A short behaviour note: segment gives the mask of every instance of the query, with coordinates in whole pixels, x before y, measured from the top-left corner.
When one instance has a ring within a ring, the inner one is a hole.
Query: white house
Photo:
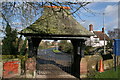
[[[87,40],[85,44],[86,44],[86,46],[98,47],[99,46],[104,46],[104,37],[105,39],[105,45],[107,45],[107,42],[110,40],[108,36],[107,35],[106,33],[105,35],[104,29],[103,27],[101,31],[94,31],[93,29],[93,25],[91,23],[89,26],[89,32],[90,30],[93,34],[94,32],[94,36],[92,36],[89,38]]]

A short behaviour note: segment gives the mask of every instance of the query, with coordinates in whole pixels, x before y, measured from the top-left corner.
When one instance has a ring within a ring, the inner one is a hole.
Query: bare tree
[[[25,27],[33,23],[37,18],[41,16],[43,12],[43,8],[41,7],[48,6],[65,6],[70,7],[71,13],[67,13],[66,11],[67,14],[75,16],[73,15],[76,15],[81,19],[80,15],[79,17],[80,9],[82,8],[86,10],[87,12],[87,8],[85,8],[86,5],[90,3],[91,2],[76,2],[78,3],[74,2],[2,2],[0,5],[1,7],[0,12],[2,16],[3,20],[2,25],[3,23],[3,27],[6,22],[10,25],[13,26],[19,25],[19,27]],[[56,11],[59,11],[64,8],[60,8],[60,9]],[[20,22],[17,24],[15,23]]]

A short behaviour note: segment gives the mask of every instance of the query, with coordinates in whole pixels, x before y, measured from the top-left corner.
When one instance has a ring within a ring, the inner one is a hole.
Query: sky
[[[83,25],[87,30],[89,28],[89,24],[93,24],[94,28],[94,30],[100,30],[98,31],[102,30],[103,24],[103,13],[105,13],[104,18],[104,25],[106,33],[108,32],[106,31],[112,30],[113,30],[113,29],[118,27],[118,2],[94,2],[89,4],[86,6],[86,7],[91,10],[94,14],[93,16],[91,13],[89,13],[84,11],[83,14],[80,14],[82,19],[86,20],[84,21],[79,21],[81,25]]]
[[[102,15],[103,11],[105,13],[104,18],[104,24],[106,34],[108,32],[106,31],[112,30],[113,30],[113,29],[118,27],[118,2],[112,2],[114,1],[110,2],[92,2],[86,6],[85,6],[88,10],[92,11],[90,12],[85,11],[82,7],[80,10],[79,16],[82,18],[80,20],[77,16],[76,19],[83,27],[84,27],[89,30],[88,27],[89,29],[89,24],[93,24],[94,29],[95,31],[98,30],[102,30],[103,24],[103,13]],[[13,23],[16,23],[14,24],[18,23],[16,26],[16,27],[20,27],[19,26],[19,20],[15,19]],[[0,22],[2,22],[2,19],[0,19]],[[1,34],[0,34],[1,37],[3,35]]]

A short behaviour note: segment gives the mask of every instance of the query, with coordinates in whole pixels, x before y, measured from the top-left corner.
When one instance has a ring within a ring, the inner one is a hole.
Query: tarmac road
[[[38,66],[37,64],[37,69],[41,71],[45,70],[45,68],[49,71],[50,71],[52,70],[48,68],[51,67],[55,74],[56,74],[56,71],[58,72],[59,70],[60,69],[61,69],[67,72],[70,72],[70,68],[71,64],[72,60],[71,62],[72,58],[71,60],[71,55],[70,55],[66,53],[61,53],[63,52],[59,53],[54,53],[52,50],[56,48],[51,48],[47,49],[44,49],[40,50],[39,48],[38,53],[38,54],[37,58],[38,56],[37,60]],[[57,71],[53,66],[53,69],[51,66],[51,65],[58,67],[59,69],[58,68]],[[49,66],[49,67],[45,67],[46,65]]]
[[[51,59],[58,60],[70,61],[72,57],[72,56],[66,53],[61,53],[63,52],[59,53],[54,53],[52,50],[56,48],[50,48],[48,49],[44,49],[40,50],[39,48],[38,53],[38,57],[40,57],[45,58],[51,60]]]

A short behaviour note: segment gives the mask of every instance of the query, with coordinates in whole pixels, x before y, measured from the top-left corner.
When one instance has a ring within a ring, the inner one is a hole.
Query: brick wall
[[[16,59],[10,59],[12,60],[4,61],[3,62],[3,78],[10,78],[15,77],[20,75],[21,71],[20,64],[20,60]]]
[[[36,59],[34,58],[28,58],[26,61],[25,65],[26,71],[25,70],[26,74],[26,78],[35,78],[36,66]]]
[[[82,58],[80,64],[80,74],[83,74],[87,73],[88,69],[87,68],[87,62],[85,58]]]
[[[0,64],[0,80],[2,78],[2,74],[3,68],[3,63],[1,59]]]

